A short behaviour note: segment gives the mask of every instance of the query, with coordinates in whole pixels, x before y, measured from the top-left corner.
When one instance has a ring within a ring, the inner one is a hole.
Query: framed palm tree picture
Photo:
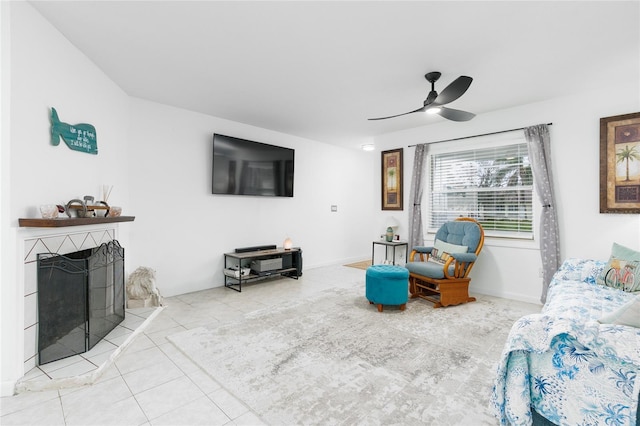
[[[600,120],[600,213],[640,213],[640,112],[602,118]]]
[[[382,168],[381,172],[382,176],[382,210],[403,210],[403,175],[402,171],[403,153],[403,148],[392,150],[382,151]]]

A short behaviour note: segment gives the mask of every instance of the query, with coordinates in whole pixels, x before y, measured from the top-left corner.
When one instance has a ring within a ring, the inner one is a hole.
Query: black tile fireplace
[[[124,263],[124,250],[116,239],[96,247],[63,255],[50,253],[38,254],[38,352],[40,365],[71,356],[86,352],[92,348],[120,323],[125,319]]]

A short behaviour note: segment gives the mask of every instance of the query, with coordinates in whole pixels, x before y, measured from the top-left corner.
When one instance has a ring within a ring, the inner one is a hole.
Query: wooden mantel
[[[42,227],[51,228],[100,224],[106,223],[127,222],[134,221],[135,216],[119,216],[117,217],[100,217],[78,218],[57,218],[53,219],[31,218],[19,218],[19,227]]]

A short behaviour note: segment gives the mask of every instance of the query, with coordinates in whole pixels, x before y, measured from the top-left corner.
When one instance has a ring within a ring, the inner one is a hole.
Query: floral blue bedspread
[[[567,259],[554,276],[547,295],[547,302],[540,313],[523,317],[513,325],[502,353],[491,398],[493,408],[502,425],[532,425],[531,407],[557,425],[636,425],[636,413],[640,388],[640,329],[626,326],[601,324],[597,321],[602,315],[612,312],[635,296],[629,293],[596,284],[595,278],[605,266],[605,262],[579,259]]]

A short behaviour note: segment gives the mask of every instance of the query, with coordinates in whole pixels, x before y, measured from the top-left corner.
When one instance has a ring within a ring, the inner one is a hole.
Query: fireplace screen
[[[94,248],[63,255],[48,253],[38,255],[38,348],[40,365],[88,351],[92,348],[124,319],[125,314],[124,273],[124,249],[114,240]]]

